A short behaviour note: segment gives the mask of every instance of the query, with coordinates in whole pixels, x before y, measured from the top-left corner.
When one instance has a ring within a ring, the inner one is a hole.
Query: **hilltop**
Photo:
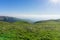
[[[32,24],[26,21],[19,21],[21,20],[13,22],[9,22],[3,21],[1,19],[0,24],[0,40],[60,40],[60,20],[47,20],[35,22],[36,23]],[[4,18],[3,16],[2,18]],[[1,18],[1,17],[0,16],[0,18]],[[7,17],[6,16],[6,18],[7,18]],[[10,17],[9,16],[9,18],[10,18]],[[12,19],[11,18],[11,20],[12,20]]]

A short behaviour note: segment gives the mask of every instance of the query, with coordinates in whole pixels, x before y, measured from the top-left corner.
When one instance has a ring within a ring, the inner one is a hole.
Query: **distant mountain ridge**
[[[50,19],[52,20],[48,20],[38,21],[34,23],[40,23],[51,22],[56,22],[60,23],[60,19],[53,19],[55,20]]]
[[[23,19],[12,17],[4,16],[0,16],[0,21],[11,22],[21,21],[22,22],[27,22],[32,23],[32,21],[27,19]]]
[[[14,22],[19,21],[32,23],[41,23],[53,21],[54,22],[60,22],[60,19],[56,19],[52,20],[53,19],[49,20],[43,20],[42,22],[42,20],[34,22],[31,20],[27,19],[23,19],[12,17],[4,16],[0,16],[0,21],[10,22]]]
[[[10,22],[14,22],[19,20],[20,19],[12,17],[4,16],[0,16],[0,21]]]

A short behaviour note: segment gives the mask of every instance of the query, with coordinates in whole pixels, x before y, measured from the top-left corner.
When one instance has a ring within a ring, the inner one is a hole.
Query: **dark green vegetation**
[[[58,21],[48,20],[50,21],[46,21],[42,22],[44,21],[40,22],[42,21],[38,22],[37,22],[33,24],[26,22],[22,21],[12,22],[14,23],[0,21],[0,40],[60,40],[60,22]]]

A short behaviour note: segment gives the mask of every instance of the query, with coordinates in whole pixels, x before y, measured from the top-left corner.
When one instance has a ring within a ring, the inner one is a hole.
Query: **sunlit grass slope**
[[[33,24],[27,23],[29,22],[20,21],[14,22],[12,23],[0,21],[0,40],[60,40],[60,22],[54,21],[47,21],[41,22],[37,22]]]

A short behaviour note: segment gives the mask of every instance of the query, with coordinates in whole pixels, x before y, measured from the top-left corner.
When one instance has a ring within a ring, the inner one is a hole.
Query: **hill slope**
[[[32,22],[30,20],[26,19],[21,19],[13,17],[4,16],[0,16],[0,21],[9,22],[14,22],[18,21],[23,22],[23,21],[26,22]]]
[[[50,21],[45,21],[44,23],[44,21],[33,24],[27,23],[29,22],[21,21],[17,21],[12,23],[4,21],[0,21],[0,40],[60,40],[60,22],[53,21],[49,20]]]

